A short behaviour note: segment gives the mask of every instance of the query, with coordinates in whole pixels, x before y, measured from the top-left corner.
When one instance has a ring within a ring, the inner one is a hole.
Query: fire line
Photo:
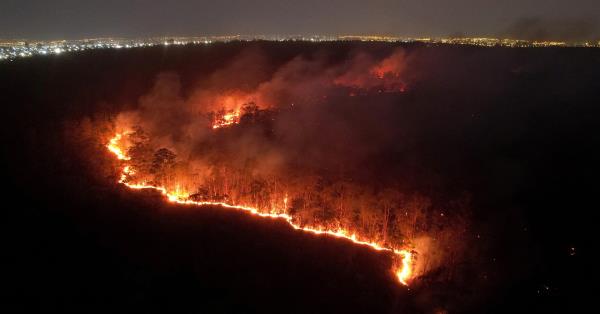
[[[285,213],[266,213],[262,212],[257,208],[246,206],[229,204],[221,202],[197,201],[190,200],[185,196],[170,192],[164,187],[145,184],[136,184],[127,182],[127,176],[133,174],[134,170],[128,165],[125,165],[122,171],[118,182],[132,189],[152,189],[157,191],[166,197],[169,202],[187,205],[206,206],[219,206],[243,211],[250,214],[265,218],[279,219],[285,221],[288,225],[294,229],[319,235],[326,235],[349,240],[356,244],[366,246],[378,251],[384,251],[389,252],[401,260],[401,266],[394,270],[395,275],[400,283],[407,286],[408,282],[412,275],[413,260],[413,256],[411,252],[407,250],[402,250],[386,247],[375,242],[371,242],[360,239],[355,234],[351,234],[347,231],[342,229],[336,230],[330,230],[323,228],[302,226],[295,223],[292,216]],[[119,143],[124,134],[118,132],[109,142],[106,146],[108,150],[116,156],[120,160],[125,162],[131,159],[119,146]]]

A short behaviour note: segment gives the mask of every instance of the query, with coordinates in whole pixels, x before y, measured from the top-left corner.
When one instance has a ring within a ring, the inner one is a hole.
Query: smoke
[[[559,19],[548,19],[537,17],[522,18],[517,20],[505,30],[501,34],[501,36],[519,39],[545,41],[558,41],[575,42],[595,40],[600,40],[600,26],[597,18],[585,18],[571,19],[567,18]]]
[[[192,91],[183,91],[179,76],[173,73],[159,74],[150,92],[139,99],[137,111],[121,113],[117,120],[117,125],[138,125],[151,135],[152,139],[161,145],[173,148],[180,152],[190,153],[190,148],[206,140],[210,135],[211,114],[234,111],[239,112],[245,105],[254,104],[261,110],[284,111],[290,108],[308,108],[332,102],[331,97],[365,95],[376,93],[402,93],[407,85],[402,76],[407,59],[404,51],[398,50],[383,58],[379,59],[362,52],[355,52],[344,60],[335,62],[322,55],[312,56],[299,55],[278,67],[272,68],[259,49],[249,49],[242,52],[224,67],[216,70],[210,75],[196,84]],[[298,109],[304,112],[299,117],[314,121],[316,109]],[[240,146],[261,147],[255,143],[245,145],[246,137],[252,136],[252,131],[240,137]],[[286,132],[279,120],[277,124],[278,131]],[[334,127],[337,122],[334,116],[328,122]],[[283,135],[288,138],[294,134]]]
[[[424,236],[426,218],[432,225],[440,217],[426,198],[407,196],[403,199],[402,181],[409,180],[415,185],[432,180],[430,176],[402,158],[411,159],[400,152],[409,150],[412,141],[402,141],[408,128],[401,122],[402,103],[416,75],[410,70],[414,56],[399,48],[383,55],[354,50],[341,58],[321,53],[294,56],[279,64],[269,60],[257,48],[242,52],[227,64],[201,79],[188,91],[183,89],[178,75],[171,73],[160,74],[149,92],[140,98],[135,110],[120,114],[116,121],[118,131],[140,129],[147,134],[149,149],[137,149],[137,155],[148,151],[148,156],[132,161],[138,180],[173,189],[182,190],[198,199],[249,205],[268,211],[285,207],[302,224],[348,229],[373,241],[389,244],[393,247],[414,248],[422,251],[421,260],[427,263],[418,267],[419,275],[440,265],[444,255],[456,237],[444,242],[439,239],[434,243]],[[164,147],[176,154],[177,162],[165,168],[165,159],[155,154]],[[233,121],[233,116],[238,117],[236,122],[214,129],[215,121]],[[461,223],[450,227],[458,230],[465,225]],[[409,197],[419,201],[406,202]]]

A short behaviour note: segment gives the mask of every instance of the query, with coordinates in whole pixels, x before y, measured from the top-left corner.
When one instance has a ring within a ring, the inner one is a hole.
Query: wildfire
[[[214,122],[212,126],[213,129],[216,129],[239,123],[240,118],[240,114],[239,110],[237,111],[231,111],[224,114],[220,117],[217,118]]]
[[[108,150],[114,154],[116,155],[119,160],[128,160],[130,159],[121,149],[118,145],[118,144],[122,138],[123,134],[121,133],[117,133],[109,142],[107,146]]]
[[[166,188],[161,186],[156,186],[144,183],[131,183],[127,182],[128,176],[132,175],[136,172],[128,165],[124,165],[119,182],[132,189],[153,189],[159,192],[167,198],[170,202],[187,205],[208,206],[219,206],[243,211],[260,217],[276,219],[281,219],[294,229],[319,235],[326,235],[349,240],[356,244],[367,246],[378,251],[388,251],[401,260],[401,266],[394,270],[396,276],[400,283],[407,286],[409,280],[412,276],[413,258],[411,251],[386,247],[376,242],[366,240],[359,238],[356,234],[344,229],[333,230],[317,226],[302,226],[294,222],[292,216],[276,209],[268,213],[262,212],[257,208],[241,205],[234,205],[221,202],[199,201],[195,201],[188,199],[190,194],[178,188],[174,191],[170,191]],[[117,133],[109,142],[106,146],[120,160],[126,161],[130,159],[118,145],[123,136],[123,133]],[[239,112],[237,116],[230,116],[228,124],[213,125],[214,129],[235,123],[235,117],[239,117]],[[287,196],[284,200],[285,205],[287,202]]]

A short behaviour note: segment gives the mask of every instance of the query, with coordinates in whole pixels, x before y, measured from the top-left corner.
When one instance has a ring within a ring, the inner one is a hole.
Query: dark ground
[[[473,196],[473,235],[483,243],[472,251],[471,262],[459,283],[436,283],[417,285],[408,290],[398,286],[388,274],[389,258],[343,242],[299,234],[278,223],[259,220],[226,210],[180,208],[114,184],[116,177],[97,175],[94,167],[111,158],[100,146],[79,147],[67,138],[65,125],[87,116],[111,116],[149,90],[158,72],[179,72],[185,85],[193,83],[198,74],[210,72],[241,50],[247,42],[205,46],[96,51],[0,63],[2,93],[5,200],[4,217],[3,309],[72,312],[156,311],[175,312],[385,312],[432,312],[440,308],[453,312],[590,312],[596,271],[592,264],[597,207],[598,137],[600,90],[600,50],[572,48],[525,49],[407,46],[422,55],[418,65],[426,79],[406,96],[412,105],[401,119],[412,121],[419,139],[411,152],[423,167],[431,169],[440,177],[437,189],[464,189]],[[357,47],[378,52],[391,50],[388,44],[333,43],[317,45],[302,43],[259,43],[275,62],[283,62],[291,56],[327,48],[341,54]]]

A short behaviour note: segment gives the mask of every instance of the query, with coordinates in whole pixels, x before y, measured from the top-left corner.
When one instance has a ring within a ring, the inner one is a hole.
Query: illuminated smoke
[[[325,233],[393,253],[396,258],[396,276],[404,283],[442,265],[444,258],[442,245],[446,251],[454,237],[448,236],[446,242],[425,241],[428,230],[418,224],[419,217],[430,215],[428,201],[415,198],[403,191],[398,182],[404,178],[377,176],[364,164],[398,139],[388,133],[389,127],[381,125],[376,109],[369,112],[369,107],[387,101],[387,105],[394,105],[410,87],[408,65],[412,60],[402,49],[380,57],[354,51],[346,59],[333,61],[321,56],[298,56],[275,66],[268,65],[256,51],[246,53],[185,89],[176,74],[166,73],[159,75],[153,88],[140,99],[135,109],[118,114],[115,123],[115,137],[109,140],[108,149],[124,163],[119,181],[133,188],[150,188],[158,190],[171,201],[186,204],[227,206],[263,216],[285,220],[293,228],[315,233]],[[332,216],[323,203],[345,201]],[[318,191],[314,188],[322,184],[321,180],[329,181],[324,185],[337,191]],[[344,115],[358,110],[367,114],[350,119]],[[346,197],[330,196],[345,189],[352,194]],[[131,155],[131,148],[138,145],[138,151],[143,157]],[[451,227],[444,225],[443,234],[454,235]],[[354,102],[351,110],[344,109],[349,102]],[[169,171],[161,173],[164,161]],[[396,214],[390,214],[393,200]]]

